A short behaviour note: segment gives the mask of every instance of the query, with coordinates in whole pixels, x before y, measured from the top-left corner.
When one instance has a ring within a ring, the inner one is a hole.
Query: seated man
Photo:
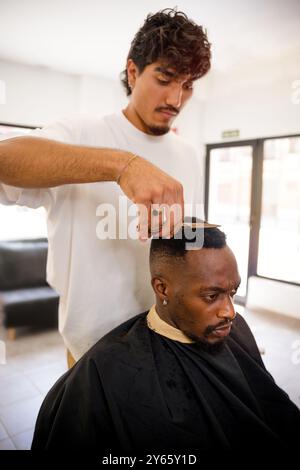
[[[192,245],[184,227],[174,239],[152,239],[150,255],[150,266],[156,303],[149,311],[138,315],[116,328],[104,337],[70,370],[50,390],[40,410],[33,439],[32,449],[92,450],[99,453],[109,449],[121,449],[126,451],[151,450],[192,450],[205,451],[266,448],[283,449],[296,445],[300,428],[300,412],[284,391],[277,386],[263,364],[254,338],[245,320],[234,310],[233,299],[240,282],[236,260],[226,241],[224,233],[217,228],[208,226],[204,230],[200,228],[204,237],[202,249],[187,249],[187,242]]]

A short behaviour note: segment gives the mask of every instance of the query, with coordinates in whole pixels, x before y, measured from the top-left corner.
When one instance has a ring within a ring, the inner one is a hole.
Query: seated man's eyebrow
[[[204,293],[213,291],[214,292],[225,293],[229,290],[228,289],[224,289],[218,286],[207,286],[209,287],[201,288],[200,287],[200,291]],[[237,290],[239,288],[241,281],[240,279],[239,282],[232,288],[235,290]]]
[[[201,288],[200,287],[200,291],[204,293],[209,292],[218,292],[223,293],[227,291],[226,289],[221,288],[217,286],[207,286],[209,287]]]

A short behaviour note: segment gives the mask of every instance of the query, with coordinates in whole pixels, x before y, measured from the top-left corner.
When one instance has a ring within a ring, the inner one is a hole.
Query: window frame
[[[276,278],[259,275],[257,271],[258,265],[259,241],[259,236],[262,208],[263,173],[264,145],[265,141],[276,139],[295,138],[300,138],[300,134],[288,134],[284,135],[274,136],[243,140],[214,143],[206,145],[205,168],[205,188],[204,205],[205,217],[207,220],[208,214],[208,208],[209,184],[210,172],[211,150],[215,149],[248,145],[252,146],[253,150],[253,160],[251,180],[250,217],[249,251],[248,256],[248,264],[247,287],[248,290],[248,280],[250,276],[255,276],[261,278],[284,283],[290,285],[300,286],[300,282],[294,282]],[[246,301],[247,293],[245,297],[238,296],[234,297],[237,303],[244,305]]]

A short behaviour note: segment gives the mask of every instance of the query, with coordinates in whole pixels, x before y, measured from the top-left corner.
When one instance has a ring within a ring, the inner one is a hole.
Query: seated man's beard
[[[167,134],[170,130],[170,128],[168,127],[149,126],[148,126],[149,130],[150,131],[152,135],[159,136]]]
[[[204,338],[189,332],[183,331],[183,333],[197,344],[201,350],[207,352],[211,354],[216,354],[222,351],[224,348],[226,344],[226,337],[215,342],[216,343],[211,343],[207,340]]]

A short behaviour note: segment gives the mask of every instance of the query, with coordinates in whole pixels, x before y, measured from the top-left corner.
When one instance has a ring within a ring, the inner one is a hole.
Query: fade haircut
[[[127,58],[127,60],[132,59],[141,74],[145,67],[159,60],[165,68],[175,68],[176,75],[191,75],[191,80],[195,80],[206,74],[210,68],[210,62],[211,56],[210,47],[205,30],[191,20],[182,12],[168,8],[153,14],[148,15],[143,25],[136,34],[132,42]],[[128,97],[132,93],[128,83],[127,68],[121,74],[121,81],[126,91]]]
[[[226,234],[216,227],[210,228],[195,228],[184,226],[175,235],[175,236],[169,239],[165,238],[152,238],[150,249],[150,267],[157,263],[166,262],[170,262],[171,260],[184,261],[187,251],[191,251],[186,248],[194,241],[201,240],[201,246],[198,248],[203,248],[220,249],[226,246]],[[204,222],[194,217],[190,218],[186,217],[184,221],[187,223],[199,223]]]

